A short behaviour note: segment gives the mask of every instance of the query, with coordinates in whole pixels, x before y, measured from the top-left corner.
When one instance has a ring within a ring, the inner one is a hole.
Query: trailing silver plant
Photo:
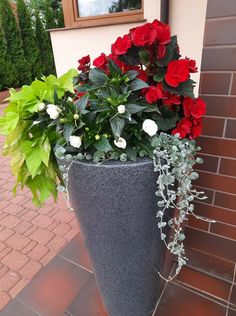
[[[162,133],[158,136],[154,136],[152,140],[152,145],[154,148],[153,157],[154,171],[159,173],[157,184],[157,189],[156,194],[159,198],[157,205],[159,210],[157,211],[158,224],[161,234],[161,238],[171,254],[177,256],[177,267],[174,274],[166,278],[159,273],[160,277],[167,281],[171,281],[180,272],[182,267],[187,263],[187,259],[183,242],[185,238],[184,231],[184,226],[190,214],[198,219],[209,222],[215,222],[215,221],[196,215],[194,211],[194,200],[203,200],[207,198],[203,192],[199,192],[192,187],[192,181],[198,179],[198,173],[193,170],[193,165],[203,163],[203,159],[195,156],[201,148],[197,146],[194,140],[184,139],[180,139],[178,134],[174,135],[170,135]],[[165,212],[173,208],[173,215],[170,220]]]

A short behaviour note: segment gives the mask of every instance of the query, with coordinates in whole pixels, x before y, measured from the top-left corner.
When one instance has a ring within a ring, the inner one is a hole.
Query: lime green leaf
[[[4,116],[0,118],[0,130],[3,135],[6,135],[12,132],[16,127],[18,123],[19,119],[19,113],[7,112]]]
[[[40,155],[40,157],[44,164],[48,167],[49,160],[50,156],[51,148],[48,138],[46,138],[43,142],[42,147],[41,145],[39,149]]]
[[[15,176],[17,176],[25,160],[25,155],[20,151],[19,151],[15,153],[12,159],[10,164],[11,168],[12,171]]]
[[[70,70],[59,78],[59,86],[65,90],[63,91],[67,91],[73,93],[74,93],[73,78],[77,76],[78,75],[78,71],[75,69],[70,69]]]

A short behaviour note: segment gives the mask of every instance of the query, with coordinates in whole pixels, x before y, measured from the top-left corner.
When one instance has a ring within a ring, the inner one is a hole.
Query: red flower
[[[155,87],[156,86],[151,86],[148,90],[148,91],[145,96],[145,97],[147,101],[147,102],[151,104],[155,102],[159,99],[161,99],[163,95],[162,92],[162,88],[160,84],[159,84]]]
[[[198,72],[198,67],[196,67],[196,61],[194,60],[189,60],[191,59],[188,60],[189,64],[189,71],[190,73],[194,73]]]
[[[86,56],[85,56],[78,60],[79,65],[78,70],[85,71],[89,70],[90,56],[88,55]]]
[[[103,52],[100,56],[95,59],[94,58],[93,65],[96,67],[103,70],[106,70],[107,63],[108,63],[107,57]]]
[[[131,69],[132,69],[132,67],[119,60],[117,55],[113,54],[109,54],[111,55],[108,55],[108,59],[109,58],[115,62],[120,69],[121,69],[122,73],[124,73]]]
[[[177,134],[177,132],[180,136],[180,138],[184,138],[189,134],[190,134],[192,126],[192,122],[187,118],[183,118],[177,125],[177,126],[172,132],[172,134]]]
[[[184,114],[187,117],[191,117],[191,116],[197,119],[201,118],[206,112],[206,103],[200,98],[193,99],[188,97],[186,97],[183,102]]]
[[[168,44],[171,40],[170,32],[170,28],[169,25],[163,23],[157,20],[154,20],[152,23],[157,32],[157,34],[156,38],[159,43],[164,44]]]
[[[191,132],[190,139],[195,139],[201,135],[202,131],[202,119],[194,119],[193,122],[193,124]]]
[[[167,83],[169,85],[173,87],[178,87],[179,84],[186,81],[189,77],[189,64],[188,60],[184,59],[179,59],[181,60],[177,60],[171,61],[168,65],[167,72],[165,76],[165,80]]]
[[[164,58],[166,54],[166,46],[164,45],[158,45],[157,50],[157,58],[160,59]]]
[[[170,93],[165,91],[163,95],[163,104],[168,106],[173,105],[177,105],[181,104],[181,97],[174,94],[170,94]]]
[[[112,46],[112,52],[118,55],[120,55],[125,54],[132,45],[131,39],[130,39],[129,35],[124,35],[124,37],[118,37],[116,41]]]
[[[151,45],[155,42],[157,33],[155,28],[154,27],[151,23],[147,23],[143,25],[134,29],[130,30],[130,32],[134,46],[142,46]]]

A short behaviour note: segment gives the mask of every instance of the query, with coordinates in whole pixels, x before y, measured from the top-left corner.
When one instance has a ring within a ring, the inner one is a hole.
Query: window
[[[66,27],[87,27],[101,25],[117,24],[121,23],[136,22],[143,20],[143,0],[62,0],[64,15],[65,23]]]

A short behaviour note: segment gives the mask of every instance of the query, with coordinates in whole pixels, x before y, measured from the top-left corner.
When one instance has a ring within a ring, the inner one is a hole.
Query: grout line
[[[232,160],[236,160],[236,158],[231,157],[227,156],[225,156],[219,155],[221,156],[208,153],[200,152],[199,152],[200,153],[197,155],[201,155],[214,157],[218,158],[220,158],[218,157]]]
[[[198,172],[206,174],[207,172],[207,174],[216,175],[216,173],[214,172],[202,170],[200,170],[196,168],[194,169],[198,171]],[[227,175],[221,174],[217,174],[217,176],[223,176],[224,177],[236,179],[236,177],[234,176]],[[232,195],[236,195],[236,193],[232,193]]]
[[[204,48],[207,49],[223,48],[235,48],[236,46],[236,44],[220,44],[216,45],[205,45]]]
[[[223,73],[229,74],[234,73],[232,74],[236,73],[236,70],[231,70],[233,71],[229,70],[203,70],[202,69],[201,74],[210,73],[214,73],[212,74],[216,73],[225,74]]]
[[[226,97],[235,98],[236,96],[235,95],[221,94],[212,94],[214,93],[210,94],[208,94],[204,93],[206,94],[201,94],[201,96],[213,96],[222,97]]]
[[[231,19],[235,19],[235,15],[231,16],[227,16],[219,17],[207,17],[206,20],[207,22],[216,21],[222,21]]]
[[[211,232],[211,223],[209,221],[208,226],[208,232]]]
[[[73,264],[74,265],[75,265],[92,274],[94,274],[93,271],[92,271],[77,263],[76,263],[73,261],[66,258],[61,255],[58,254],[57,256]]]
[[[38,316],[44,316],[42,315],[37,312],[31,307],[27,304],[26,304],[16,296],[14,299],[21,303],[23,305],[27,307],[27,308],[33,312]]]
[[[218,116],[204,115],[204,118],[208,118],[219,119],[225,119],[236,120],[236,117],[231,117],[233,118],[229,117]]]
[[[220,171],[221,157],[219,157],[217,166],[217,170],[216,173],[219,174],[221,173],[218,171]]]
[[[226,134],[226,129],[228,121],[227,117],[224,122],[223,133],[222,137],[225,139],[226,137],[227,139]]]
[[[201,138],[206,138],[215,139],[222,140],[222,136],[221,138],[221,136],[215,136],[205,135],[201,135]],[[235,141],[235,138],[233,137],[225,137],[223,140],[226,140],[233,141],[231,140]]]
[[[233,72],[231,75],[229,87],[228,95],[231,95],[232,86],[233,82]]]

